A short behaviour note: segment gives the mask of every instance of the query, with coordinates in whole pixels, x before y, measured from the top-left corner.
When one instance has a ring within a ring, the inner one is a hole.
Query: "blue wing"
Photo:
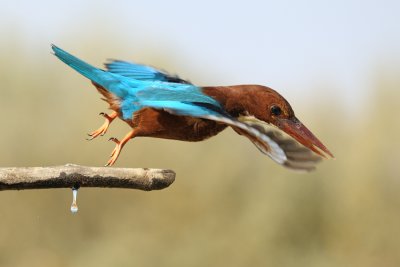
[[[146,65],[138,64],[131,62],[124,61],[118,60],[113,60],[104,64],[107,70],[112,73],[131,78],[139,80],[156,81],[162,81],[174,83],[191,84],[191,83],[187,81],[182,79],[175,75],[171,75],[166,72],[157,69]]]
[[[216,100],[203,93],[200,88],[193,85],[164,82],[148,82],[143,81],[140,87],[136,87],[134,94],[126,96],[122,99],[121,106],[123,117],[126,119],[132,118],[133,113],[142,108],[148,107],[167,110],[177,115],[197,117],[202,117],[209,115],[229,116],[222,108]]]
[[[165,109],[173,110],[178,114],[197,117],[207,114],[207,109],[213,112],[224,113],[218,102],[212,98],[202,93],[200,88],[190,84],[164,81],[162,80],[171,80],[172,77],[150,67],[119,61],[115,61],[108,66],[109,71],[105,71],[97,68],[85,62],[56,46],[52,45],[53,52],[59,59],[89,79],[98,84],[113,94],[119,100],[122,113],[124,119],[132,119],[133,113],[144,107],[152,107],[160,109],[165,104]]]

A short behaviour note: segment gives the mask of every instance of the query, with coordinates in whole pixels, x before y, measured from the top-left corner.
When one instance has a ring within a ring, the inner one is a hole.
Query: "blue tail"
[[[105,82],[107,81],[107,74],[110,75],[110,74],[87,63],[70,54],[69,53],[54,45],[51,45],[53,52],[54,50],[54,55],[58,57],[59,59],[84,76],[94,82],[104,87],[106,86]]]

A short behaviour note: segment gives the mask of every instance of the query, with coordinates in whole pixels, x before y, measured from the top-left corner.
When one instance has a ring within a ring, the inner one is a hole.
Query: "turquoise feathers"
[[[212,98],[202,93],[201,88],[193,85],[177,77],[166,74],[147,66],[121,61],[116,61],[106,64],[108,71],[99,69],[79,59],[54,45],[52,45],[53,52],[59,59],[81,74],[95,83],[106,89],[120,100],[120,105],[123,119],[130,119],[135,112],[145,107],[170,110],[179,115],[198,117],[216,116],[227,115],[221,108],[220,104]]]

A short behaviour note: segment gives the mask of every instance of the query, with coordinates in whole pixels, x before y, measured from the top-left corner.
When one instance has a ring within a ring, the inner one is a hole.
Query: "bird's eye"
[[[281,115],[282,111],[280,107],[276,106],[272,106],[271,109],[271,114],[275,116],[277,116]]]

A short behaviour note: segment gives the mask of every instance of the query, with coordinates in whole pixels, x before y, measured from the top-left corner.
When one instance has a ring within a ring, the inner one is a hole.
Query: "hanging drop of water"
[[[71,212],[74,214],[78,212],[77,199],[78,188],[74,187],[72,188],[73,196],[73,200],[71,206]]]

